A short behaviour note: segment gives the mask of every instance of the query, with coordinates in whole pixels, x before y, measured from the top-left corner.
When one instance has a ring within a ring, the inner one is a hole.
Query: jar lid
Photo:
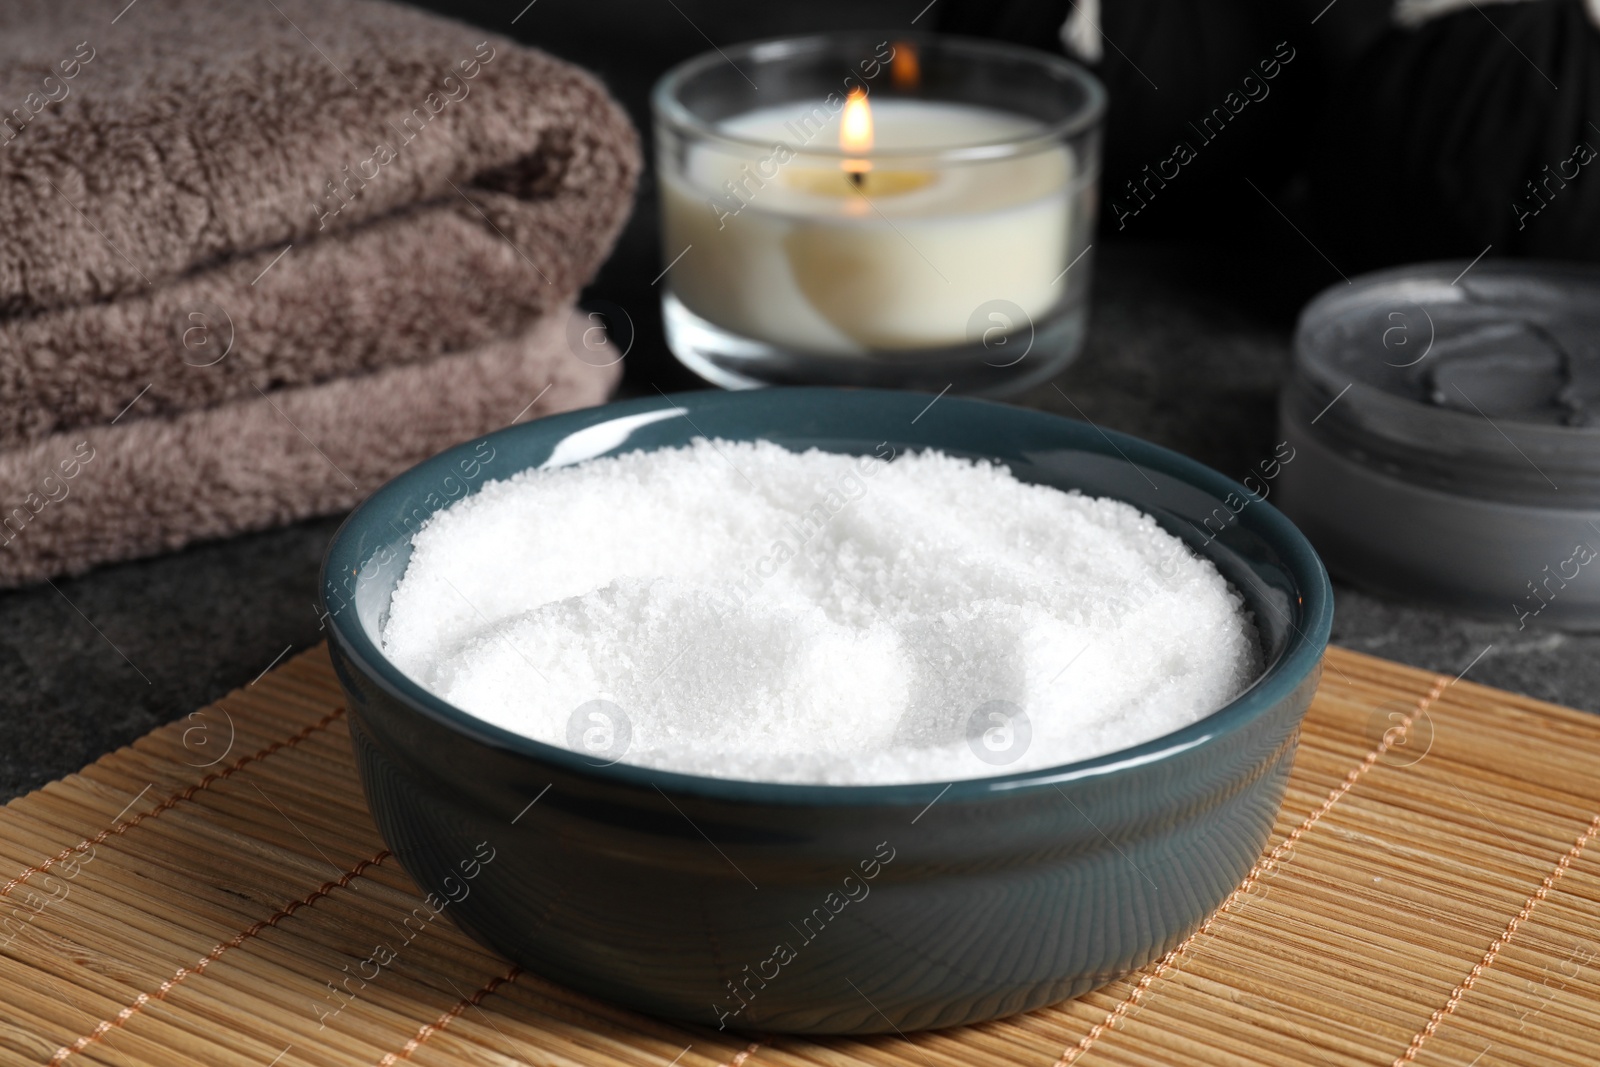
[[[1281,405],[1286,419],[1342,455],[1403,481],[1471,497],[1560,508],[1600,508],[1600,267],[1526,261],[1456,263],[1412,265],[1365,275],[1320,293],[1303,311],[1295,335],[1293,365]]]

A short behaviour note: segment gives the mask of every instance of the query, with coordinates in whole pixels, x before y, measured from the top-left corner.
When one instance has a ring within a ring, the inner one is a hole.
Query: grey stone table
[[[331,518],[196,547],[155,559],[102,568],[81,577],[0,595],[0,796],[9,797],[62,775],[254,679],[280,658],[321,640],[313,600],[319,556],[339,520]],[[1098,247],[1091,337],[1081,359],[1055,382],[1035,389],[1019,402],[1095,421],[1176,448],[1238,478],[1270,453],[1275,440],[1274,396],[1286,362],[1294,309],[1313,291],[1338,278],[1285,227],[1281,244],[1226,252],[1195,246]],[[1470,679],[1594,711],[1600,710],[1600,637],[1518,630],[1509,608],[1502,619],[1476,620],[1399,603],[1340,586],[1333,639],[1351,648],[1453,675],[1470,666]],[[597,286],[597,296],[625,304],[641,329],[624,390],[636,394],[693,387],[693,379],[661,351],[647,280],[658,268],[648,247],[635,241]],[[636,225],[651,226],[647,205]]]

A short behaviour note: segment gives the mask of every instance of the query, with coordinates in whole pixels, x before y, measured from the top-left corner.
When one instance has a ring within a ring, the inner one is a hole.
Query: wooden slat
[[[440,921],[403,948],[401,961],[340,1009],[325,983],[392,933],[420,896],[373,829],[354,773],[339,691],[323,649],[295,657],[249,687],[0,809],[0,1064],[102,1063],[118,1067],[366,1065],[600,1065],[604,1067],[970,1067],[1379,1065],[1592,1065],[1600,1052],[1600,718],[1338,649],[1331,650],[1271,845],[1246,882],[1195,936],[1155,965],[1077,1000],[1026,1015],[957,1030],[865,1039],[776,1038],[764,1044],[639,1016],[520,971]]]

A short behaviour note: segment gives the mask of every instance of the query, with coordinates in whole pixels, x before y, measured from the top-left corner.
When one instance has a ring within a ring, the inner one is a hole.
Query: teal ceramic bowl
[[[1266,843],[1285,788],[1300,723],[1317,683],[1333,610],[1330,583],[1310,545],[1276,509],[1251,499],[1245,487],[1187,458],[1142,441],[1055,416],[985,401],[894,392],[797,388],[688,394],[621,403],[510,427],[441,454],[386,484],[352,514],[329,546],[321,582],[332,657],[348,697],[350,727],[370,808],[387,843],[436,906],[479,940],[545,977],[643,1011],[710,1027],[760,1032],[859,1033],[949,1026],[1004,1016],[1081,994],[1163,954],[1196,928],[1248,873]],[[1263,640],[1266,669],[1244,694],[1202,721],[1146,744],[1076,764],[950,784],[811,786],[724,780],[594,761],[490,726],[432,696],[385,660],[378,641],[393,589],[408,563],[411,533],[436,510],[516,471],[629,451],[682,445],[700,435],[871,455],[879,443],[1004,461],[1020,479],[1130,501],[1212,561],[1248,601]]]

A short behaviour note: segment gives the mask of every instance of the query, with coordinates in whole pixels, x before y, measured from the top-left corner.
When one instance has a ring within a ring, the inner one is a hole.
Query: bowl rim
[[[654,789],[666,793],[766,805],[833,806],[928,806],[945,799],[955,802],[1005,798],[1155,764],[1197,749],[1212,749],[1274,708],[1319,669],[1331,630],[1334,597],[1327,570],[1304,534],[1278,509],[1223,474],[1177,452],[1089,421],[974,397],[943,397],[942,404],[1004,411],[1006,419],[1070,427],[1077,438],[1103,438],[1108,450],[1090,449],[1085,441],[1073,447],[1125,458],[1130,464],[1174,477],[1222,500],[1231,492],[1251,502],[1251,527],[1275,547],[1300,588],[1283,653],[1237,697],[1194,723],[1140,744],[1075,762],[986,777],[882,784],[809,784],[712,777],[618,762],[600,765],[570,749],[541,742],[487,722],[435,696],[392,663],[365,631],[352,602],[333,612],[327,602],[330,572],[358,571],[377,553],[375,548],[358,559],[355,534],[385,502],[411,493],[411,483],[471,456],[477,444],[533,434],[559,441],[575,432],[615,420],[669,411],[675,416],[782,396],[800,404],[835,395],[863,396],[876,403],[921,407],[933,394],[908,391],[805,386],[745,391],[699,390],[614,402],[510,425],[456,445],[405,470],[376,489],[349,514],[330,540],[320,568],[317,600],[334,650],[401,706],[475,742],[538,762],[601,785]],[[615,444],[600,454],[621,454]]]

